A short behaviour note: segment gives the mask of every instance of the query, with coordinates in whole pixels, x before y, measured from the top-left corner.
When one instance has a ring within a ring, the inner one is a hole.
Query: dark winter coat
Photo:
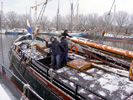
[[[57,55],[61,53],[61,51],[65,52],[65,49],[62,44],[55,40],[56,41],[54,41],[50,44],[49,45],[47,40],[46,42],[46,46],[51,48],[52,52],[52,55],[56,56]]]
[[[63,35],[66,39],[66,36],[71,37],[73,36],[70,36],[70,35],[66,33],[62,33],[62,37]]]
[[[61,40],[61,43],[64,47],[67,52],[68,52],[68,43],[64,36],[62,36],[60,40]]]

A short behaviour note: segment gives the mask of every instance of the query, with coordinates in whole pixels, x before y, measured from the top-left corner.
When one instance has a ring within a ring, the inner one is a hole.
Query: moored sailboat
[[[85,99],[90,100],[113,100],[118,99],[123,100],[127,99],[132,96],[133,88],[132,81],[132,66],[129,65],[131,61],[132,56],[128,57],[124,57],[127,58],[125,62],[123,60],[119,59],[115,59],[114,51],[118,52],[120,50],[117,50],[95,42],[91,42],[88,40],[79,39],[71,38],[69,44],[71,48],[71,52],[68,53],[69,62],[68,62],[66,66],[62,66],[60,69],[54,70],[51,67],[51,55],[50,48],[46,48],[45,40],[38,37],[37,35],[39,30],[37,29],[36,34],[35,32],[35,36],[33,39],[31,34],[23,36],[22,36],[16,40],[15,41],[11,47],[11,49],[9,53],[10,55],[10,59],[12,67],[12,69],[16,75],[29,84],[43,99],[50,100],[81,100]],[[129,67],[131,68],[130,72],[125,68],[121,68],[124,66],[122,65]],[[118,58],[123,58],[126,54],[124,56],[123,51],[119,52],[123,54]],[[129,55],[132,55],[132,52],[125,52]],[[116,60],[118,60],[118,61],[116,66],[115,63],[112,63]],[[127,66],[123,64],[126,62]],[[131,77],[129,77],[129,72],[131,75]],[[104,50],[98,50],[102,48]],[[75,50],[72,48],[75,47]],[[124,63],[121,64],[121,62],[124,62]],[[104,59],[108,57],[108,59]],[[116,68],[112,68],[112,66],[114,67]],[[79,45],[79,47],[76,46]],[[81,51],[79,49],[80,47]],[[86,43],[84,44],[81,43]],[[72,51],[77,51],[75,52]],[[131,80],[128,79],[130,78]]]
[[[132,83],[133,82],[128,79],[128,72],[126,69],[125,71],[121,70],[114,68],[113,69],[109,66],[105,64],[96,62],[92,59],[80,54],[69,53],[68,55],[69,59],[67,66],[63,66],[63,67],[57,70],[51,70],[51,64],[50,66],[51,60],[51,56],[49,48],[46,48],[44,39],[36,38],[37,40],[32,41],[31,35],[27,36],[24,37],[26,38],[20,39],[20,38],[13,44],[11,49],[10,52],[10,57],[13,58],[12,64],[12,68],[16,74],[17,75],[21,78],[26,80],[31,86],[42,98],[47,99],[55,100],[62,99],[66,100],[79,99],[99,100],[106,99],[104,100],[112,99],[110,100],[118,99],[123,100],[130,97],[132,94],[132,87],[133,89]],[[119,75],[120,71],[124,73],[125,72],[125,74],[123,74]],[[113,88],[108,88],[111,87]]]

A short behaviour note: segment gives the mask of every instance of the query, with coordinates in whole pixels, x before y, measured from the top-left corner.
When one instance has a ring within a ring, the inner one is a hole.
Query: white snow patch
[[[86,71],[89,73],[93,73],[95,70],[95,68],[93,68]]]
[[[93,84],[89,86],[92,88],[96,86]]]
[[[91,94],[87,96],[90,97],[92,99],[94,99],[94,95]]]
[[[65,83],[68,83],[68,80],[61,80]]]
[[[57,73],[61,73],[66,71],[70,68],[64,67],[62,68],[57,70]]]
[[[84,73],[79,73],[78,75],[82,77],[86,76],[86,74]]]
[[[87,92],[83,89],[79,90],[79,93],[85,93]]]
[[[132,88],[133,88],[133,84],[127,84],[127,86],[128,86]]]
[[[108,80],[103,78],[101,78],[97,81],[100,82],[101,87],[102,86],[108,83]]]
[[[87,76],[89,75],[82,77],[86,80],[93,80],[95,79],[91,76]]]
[[[70,79],[75,80],[79,81],[78,80],[78,78],[76,77],[71,76]]]
[[[122,94],[121,95],[121,99],[124,100],[122,99],[126,98],[126,96]]]
[[[125,86],[125,91],[129,93],[133,92],[133,88],[129,87],[130,86]]]
[[[72,71],[67,71],[66,74],[71,75],[75,74],[71,72]]]
[[[96,73],[102,75],[104,72],[101,70],[100,70]]]
[[[106,96],[106,93],[102,91],[99,92],[99,94],[103,95],[101,96]]]
[[[75,88],[74,83],[70,82],[69,84],[74,88]]]
[[[68,80],[67,80],[60,78],[59,79],[65,83],[68,83]]]
[[[119,90],[119,86],[116,86],[111,84],[107,84],[102,87],[103,88],[104,88],[110,91],[111,94],[112,92],[117,90],[118,88]]]

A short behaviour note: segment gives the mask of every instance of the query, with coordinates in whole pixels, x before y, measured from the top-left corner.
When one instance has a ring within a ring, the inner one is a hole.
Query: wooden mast
[[[77,8],[76,21],[76,33],[78,30],[78,24],[77,26],[78,20],[78,13],[79,7],[79,3],[77,1]]]
[[[2,54],[2,61],[4,65],[4,60],[3,49],[3,45],[2,32],[2,22],[3,10],[3,2],[1,2],[1,40],[0,38],[1,42],[1,46],[2,50],[1,48],[2,52],[1,50]]]
[[[1,34],[2,32],[2,23],[3,11],[3,2],[1,2]]]
[[[71,33],[72,33],[73,21],[73,1],[71,4]]]
[[[37,29],[37,6],[35,8],[35,29]],[[37,5],[37,0],[36,2],[35,0],[35,5]]]
[[[115,0],[114,1],[114,24],[113,28],[114,34],[116,34],[115,29],[115,27],[116,23],[115,25],[116,21],[116,7]]]
[[[59,29],[59,8],[60,0],[58,0],[58,4],[57,15],[57,32]]]

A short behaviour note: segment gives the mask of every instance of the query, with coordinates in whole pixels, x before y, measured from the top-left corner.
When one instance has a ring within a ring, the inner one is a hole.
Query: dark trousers
[[[60,62],[60,66],[64,66],[67,65],[68,59],[68,52],[63,52],[62,54],[61,52]]]
[[[55,68],[55,64],[58,69],[60,66],[60,55],[59,54],[57,55],[51,55],[51,61],[53,70]]]

